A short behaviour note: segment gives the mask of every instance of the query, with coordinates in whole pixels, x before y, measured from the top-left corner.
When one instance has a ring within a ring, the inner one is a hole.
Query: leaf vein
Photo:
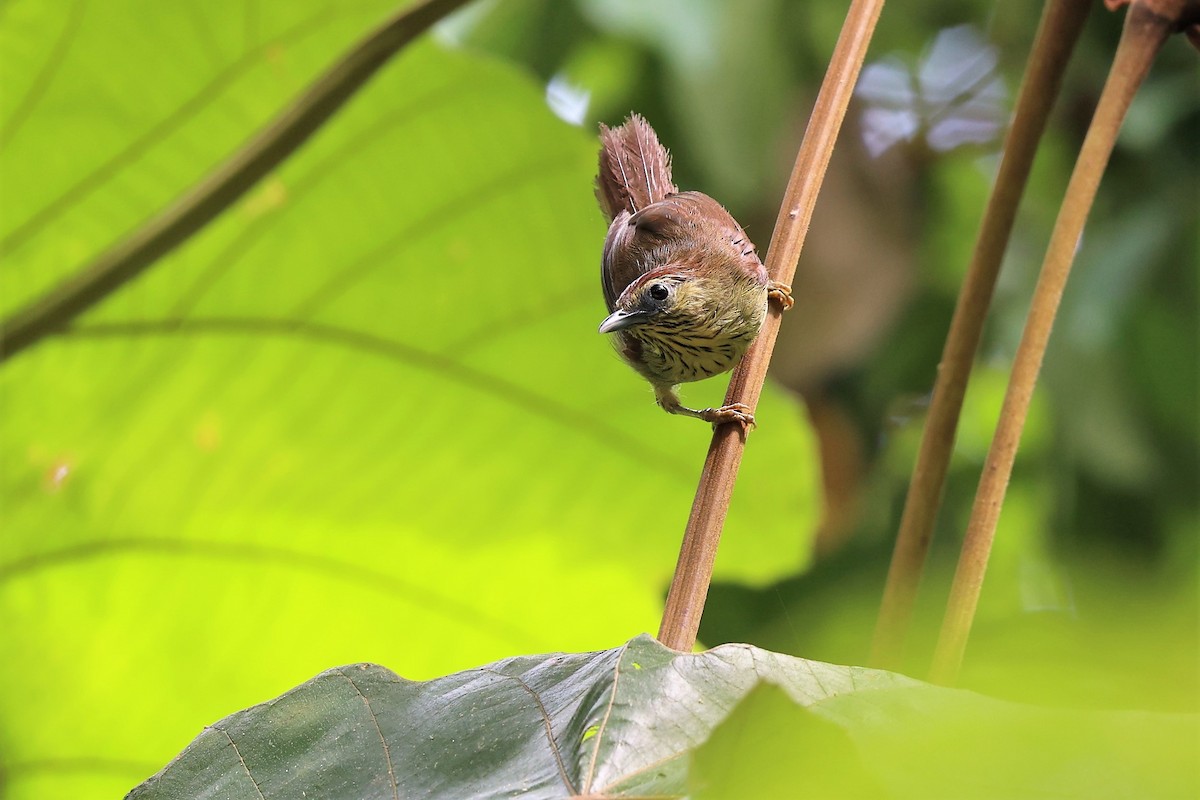
[[[521,411],[586,435],[602,446],[645,465],[652,465],[662,474],[683,482],[689,480],[690,470],[661,453],[646,447],[642,440],[619,431],[588,413],[571,408],[543,394],[503,378],[474,369],[447,356],[424,350],[402,342],[339,326],[299,320],[250,317],[215,317],[211,318],[143,320],[76,325],[60,334],[72,338],[146,335],[227,334],[253,334],[304,337],[388,358],[437,375],[513,405]]]
[[[378,717],[368,699],[350,675],[346,674],[345,667],[337,671],[347,680],[361,699],[369,714],[372,722],[379,737],[387,766],[388,775],[392,785],[393,798],[399,800],[399,794],[398,783],[390,752],[390,747],[382,731]]]
[[[575,796],[577,792],[568,774],[558,745],[555,739],[550,716],[539,696],[520,676],[510,675],[485,667],[481,671],[506,679],[516,681],[523,690],[527,692],[536,704],[542,719],[548,741],[562,780],[571,795]]]
[[[48,91],[62,64],[66,59],[68,47],[79,29],[83,13],[84,0],[76,0],[71,5],[68,18],[54,43],[51,52],[9,119],[7,124],[0,133],[0,150],[6,147],[20,130],[38,104]]]
[[[118,152],[88,173],[13,229],[0,240],[0,255],[10,255],[37,235],[60,215],[106,184],[126,166],[135,162],[152,147],[169,136],[210,104],[251,65],[255,63],[272,46],[282,45],[313,31],[319,31],[332,15],[327,9],[298,24],[275,39],[243,54],[177,107]]]
[[[627,641],[621,648],[614,667],[613,678],[609,699],[603,717],[597,727],[597,732],[591,760],[583,784],[583,793],[586,797],[591,794],[595,771],[601,745],[607,731],[607,727],[614,707],[621,671],[620,667],[623,659],[628,650],[629,644]]]
[[[215,725],[214,728],[224,734],[229,742],[248,778],[251,782],[261,800],[266,800],[261,788],[255,779],[250,770],[236,743],[228,731]]]
[[[448,86],[440,86],[399,109],[377,120],[347,140],[344,144],[286,186],[288,202],[281,214],[263,214],[253,219],[197,276],[190,287],[181,294],[170,316],[186,316],[213,285],[221,278],[248,252],[260,235],[271,230],[271,223],[299,205],[296,201],[305,193],[320,185],[343,165],[348,156],[363,152],[371,142],[380,138],[441,104],[461,98],[463,90],[475,88],[479,82],[463,80]]]

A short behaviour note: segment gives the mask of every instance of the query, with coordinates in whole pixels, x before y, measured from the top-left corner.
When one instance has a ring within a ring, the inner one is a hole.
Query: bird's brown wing
[[[622,292],[642,275],[677,258],[683,260],[730,259],[765,279],[765,273],[752,244],[741,227],[725,209],[708,195],[698,192],[682,192],[646,206],[634,214],[621,210],[610,224],[602,256],[602,287],[608,311],[613,311]],[[722,249],[713,252],[714,245]]]
[[[642,261],[634,247],[633,242],[636,237],[636,229],[629,224],[630,213],[621,209],[611,223],[605,239],[602,255],[602,267],[601,283],[607,309],[610,313],[615,310],[617,300],[625,288],[643,272]]]
[[[688,253],[672,253],[673,258],[687,257],[700,262],[722,264],[735,264],[759,281],[765,283],[767,275],[755,247],[744,230],[722,205],[702,192],[689,191],[674,195],[648,209],[644,219],[635,219],[643,215],[633,215],[639,228],[652,229],[659,235],[680,243],[682,248],[691,249]]]

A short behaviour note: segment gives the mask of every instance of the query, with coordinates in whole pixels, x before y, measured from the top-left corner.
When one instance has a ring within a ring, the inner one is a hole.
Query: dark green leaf
[[[1199,787],[1192,756],[1198,728],[1195,717],[1133,713],[1070,712],[1010,704],[963,691],[928,686],[892,673],[809,661],[732,644],[699,654],[676,654],[645,635],[614,651],[515,658],[427,682],[409,682],[378,666],[360,665],[331,670],[275,700],[231,716],[204,731],[181,756],[130,794],[131,800],[195,797],[447,798],[680,797],[898,797],[1188,797]]]
[[[274,701],[235,714],[207,729],[176,761],[130,794],[131,800],[186,797],[254,798],[279,796],[337,798],[423,797],[464,799],[501,797],[560,798],[570,795],[675,796],[681,791],[690,754],[764,676],[783,682],[794,701],[811,706],[847,691],[911,683],[891,674],[803,661],[740,645],[729,645],[701,655],[679,655],[644,635],[617,649],[595,653],[512,658],[486,667],[422,683],[407,681],[378,666],[360,665],[328,671]]]

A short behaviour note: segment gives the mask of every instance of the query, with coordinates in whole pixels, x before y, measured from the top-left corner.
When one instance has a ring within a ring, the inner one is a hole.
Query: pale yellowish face
[[[654,383],[673,384],[700,380],[726,371],[736,364],[758,332],[765,318],[767,304],[766,289],[749,281],[715,280],[707,275],[662,273],[634,286],[622,295],[613,314],[600,327],[601,332],[618,334],[615,344],[632,366]]]

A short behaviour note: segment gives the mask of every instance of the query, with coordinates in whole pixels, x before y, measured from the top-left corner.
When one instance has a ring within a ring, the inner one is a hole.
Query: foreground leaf
[[[571,794],[670,795],[680,792],[689,754],[760,679],[769,675],[787,683],[799,703],[814,704],[846,691],[907,684],[908,680],[886,673],[834,666],[779,656],[747,646],[727,645],[702,655],[678,655],[643,635],[621,648],[594,653],[520,657],[424,683],[407,681],[379,666],[359,665],[329,671],[276,700],[235,714],[207,729],[176,761],[131,794],[130,798],[300,796],[335,798],[413,797],[480,798],[511,796],[558,798]]]
[[[808,661],[741,645],[726,645],[702,654],[676,654],[644,635],[617,649],[593,653],[520,657],[423,683],[404,680],[380,666],[358,665],[331,670],[275,700],[233,715],[206,729],[175,761],[129,794],[130,800],[178,798],[449,798],[680,797],[689,789],[697,797],[823,796],[1012,797],[1048,792],[1061,797],[1126,797],[1140,788],[1158,797],[1195,788],[1194,778],[1178,759],[1189,750],[1182,738],[1196,732],[1196,719],[1164,715],[1067,713],[1019,706],[960,691],[931,687],[891,673]]]

